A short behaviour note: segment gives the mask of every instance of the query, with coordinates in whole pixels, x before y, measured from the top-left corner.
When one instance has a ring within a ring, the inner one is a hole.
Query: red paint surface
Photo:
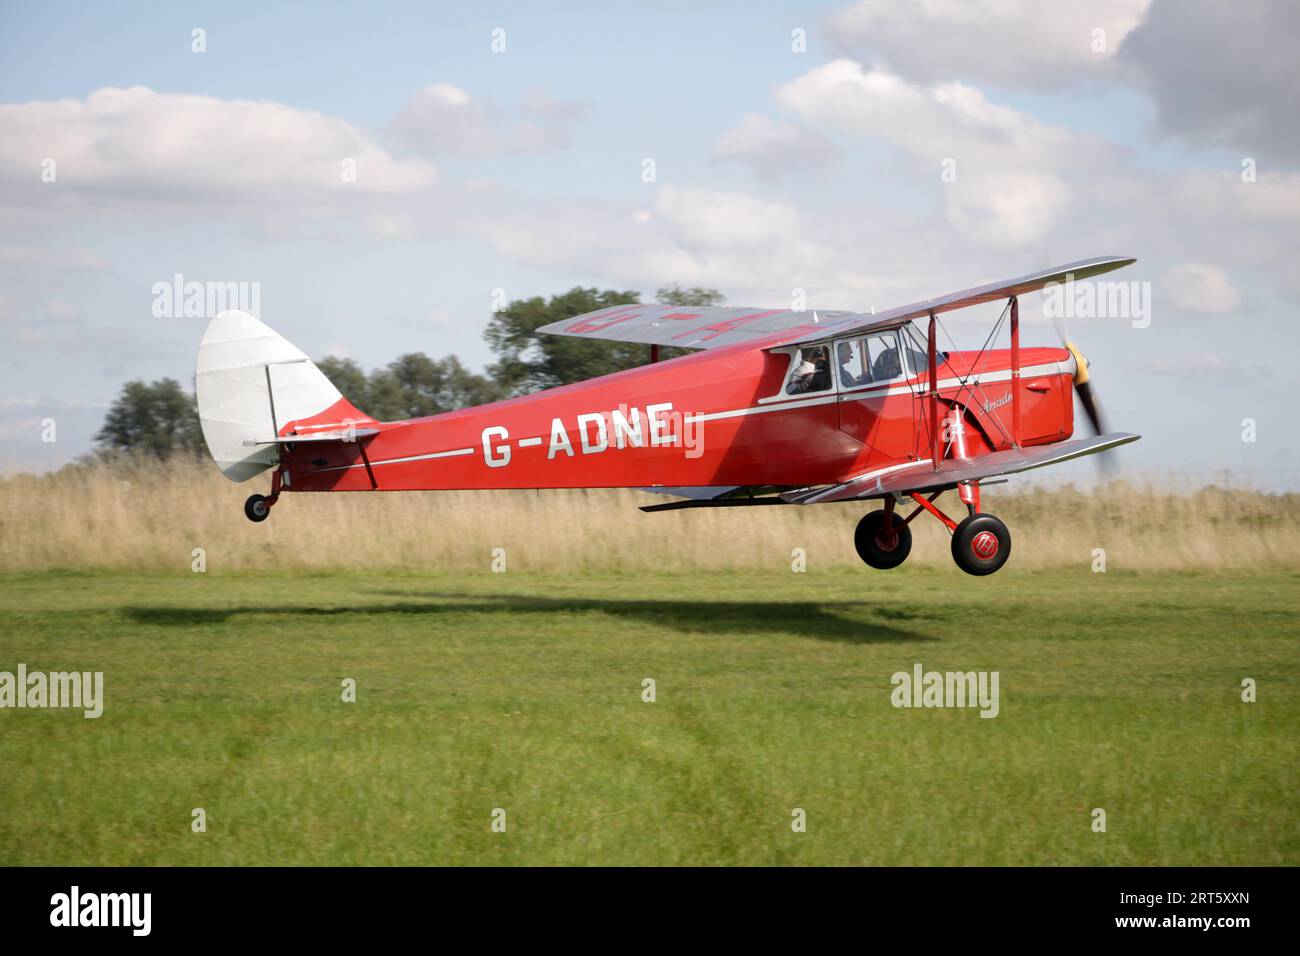
[[[281,470],[290,475],[284,491],[371,490],[361,453],[363,447],[380,490],[751,485],[805,486],[838,482],[871,470],[929,457],[928,436],[921,413],[926,374],[888,389],[790,396],[781,394],[790,358],[744,344],[694,354],[518,398],[420,419],[378,424],[344,400],[308,420],[284,423],[282,435],[337,428],[347,418],[380,432],[359,442],[304,444],[284,449]],[[972,457],[1008,446],[1011,422],[1010,381],[986,384],[976,391],[951,385],[940,389],[940,403],[966,407],[968,452]],[[1062,441],[1072,433],[1072,392],[1068,370],[1035,373],[1025,380],[1050,384],[1046,393],[1021,387],[1022,444]],[[976,371],[986,373],[1010,369],[1010,350],[994,350],[976,358],[975,353],[951,353],[937,365],[940,382]],[[612,411],[637,409],[643,445],[618,448]],[[1058,348],[1022,348],[1021,367],[1065,362],[1068,353]],[[658,412],[661,432],[676,443],[651,444],[646,407],[668,403],[672,413]],[[763,411],[684,425],[682,416],[756,409]],[[555,420],[574,452],[549,457]],[[583,452],[599,445],[600,426],[588,417],[579,428],[578,415],[601,415],[605,426],[606,450]],[[683,440],[698,440],[698,454],[685,448]],[[541,438],[541,444],[520,446],[520,439]],[[508,464],[491,466],[509,455]]]

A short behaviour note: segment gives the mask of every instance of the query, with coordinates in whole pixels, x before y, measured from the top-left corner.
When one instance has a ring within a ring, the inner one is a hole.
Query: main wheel
[[[969,516],[959,523],[951,539],[952,555],[957,565],[964,571],[973,575],[987,575],[999,570],[1006,562],[1011,552],[1011,537],[1007,526],[997,518],[989,514],[978,513]]]
[[[267,498],[258,494],[253,494],[246,501],[244,507],[246,516],[250,521],[257,522],[263,521],[269,516],[270,508],[267,502]]]
[[[884,511],[873,511],[864,516],[856,527],[854,538],[855,547],[860,558],[868,565],[877,569],[892,569],[901,564],[909,555],[912,543],[910,527],[898,515],[893,515],[890,524],[886,527]]]

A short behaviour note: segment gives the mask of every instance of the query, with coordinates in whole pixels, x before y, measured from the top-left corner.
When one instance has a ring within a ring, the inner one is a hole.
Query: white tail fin
[[[237,309],[220,313],[207,325],[198,353],[196,383],[197,402],[203,434],[211,455],[225,475],[235,481],[244,481],[276,465],[279,451],[275,445],[254,445],[249,442],[273,442],[279,431],[290,422],[316,419],[326,412],[357,420],[370,421],[344,400],[338,390],[301,351],[256,318]]]

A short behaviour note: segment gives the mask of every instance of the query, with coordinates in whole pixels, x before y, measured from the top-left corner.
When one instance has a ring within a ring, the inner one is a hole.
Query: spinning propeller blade
[[[1079,348],[1070,338],[1063,319],[1058,316],[1053,316],[1053,323],[1063,346],[1071,352],[1076,362],[1076,369],[1073,380],[1076,394],[1087,418],[1094,435],[1107,433],[1100,405],[1091,381],[1089,363]],[[1098,455],[1098,464],[1103,472],[1108,474],[1113,470],[1108,454]]]

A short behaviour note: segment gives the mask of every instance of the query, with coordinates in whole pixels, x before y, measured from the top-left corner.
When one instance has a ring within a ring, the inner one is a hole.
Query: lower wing
[[[866,473],[839,484],[820,488],[802,489],[783,493],[779,496],[788,503],[808,504],[882,497],[895,493],[930,491],[955,487],[962,482],[1010,475],[1096,453],[1138,440],[1139,435],[1128,433],[1113,433],[1044,446],[1010,449],[967,460],[951,459],[943,461],[937,470],[928,460]]]

